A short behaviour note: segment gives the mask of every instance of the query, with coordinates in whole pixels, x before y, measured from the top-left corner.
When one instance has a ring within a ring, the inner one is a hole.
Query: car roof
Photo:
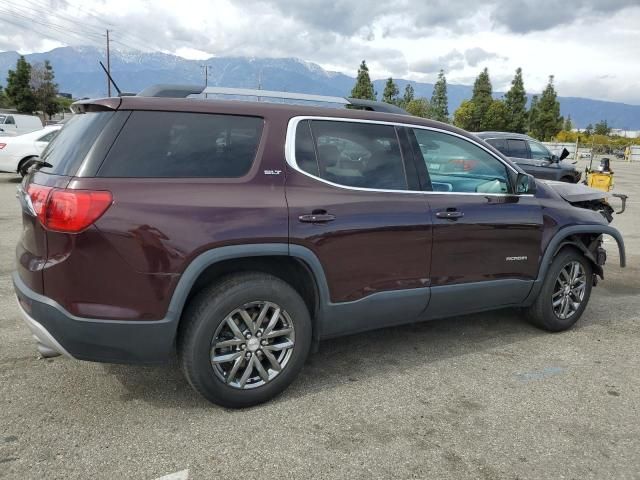
[[[238,115],[255,116],[266,118],[278,118],[286,120],[290,118],[301,116],[367,120],[371,121],[386,122],[429,127],[452,132],[476,140],[474,136],[466,131],[445,123],[410,115],[369,111],[352,108],[333,108],[321,106],[235,100],[202,99],[192,98],[174,98],[130,96],[83,100],[73,104],[74,112],[114,110],[131,110],[164,111],[199,113],[212,113]]]
[[[500,138],[510,138],[528,140],[536,140],[531,137],[525,134],[516,133],[512,132],[488,131],[480,132],[475,133],[476,136],[483,139]]]

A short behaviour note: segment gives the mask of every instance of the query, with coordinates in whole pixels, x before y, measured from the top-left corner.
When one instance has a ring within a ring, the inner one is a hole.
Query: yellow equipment
[[[593,156],[590,163],[590,164],[585,170],[585,177],[584,184],[592,188],[600,190],[607,193],[611,191],[614,185],[614,173],[610,168],[610,158],[604,158],[602,159],[599,166],[594,170],[592,167]],[[612,193],[611,196],[621,199],[621,209],[615,213],[620,214],[624,212],[626,208],[626,203],[628,196],[624,194]]]
[[[614,173],[610,168],[610,158],[603,158],[600,163],[599,167],[596,170],[592,169],[591,164],[585,170],[585,174],[586,178],[584,183],[588,186],[608,193],[613,187],[614,183],[613,179],[614,177]]]

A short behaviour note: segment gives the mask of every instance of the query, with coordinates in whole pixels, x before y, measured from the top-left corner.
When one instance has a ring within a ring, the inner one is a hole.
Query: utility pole
[[[205,86],[205,90],[206,89],[208,85],[208,78],[209,70],[211,67],[210,65],[202,64],[201,63],[201,67],[204,71]],[[205,93],[205,98],[207,98],[207,93]]]
[[[110,33],[109,29],[106,29],[106,50],[107,72],[107,91],[108,97],[111,97],[111,92],[110,69]]]

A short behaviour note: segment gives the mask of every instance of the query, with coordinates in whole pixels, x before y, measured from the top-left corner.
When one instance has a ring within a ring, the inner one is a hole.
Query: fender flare
[[[614,238],[617,244],[619,252],[620,266],[624,268],[626,265],[626,255],[623,237],[618,230],[611,226],[594,224],[592,225],[576,225],[563,228],[556,233],[549,242],[542,257],[537,277],[528,296],[523,303],[529,306],[536,298],[541,288],[546,276],[548,270],[553,260],[559,249],[568,237],[578,234],[591,234],[608,235]]]
[[[329,290],[324,270],[317,256],[308,248],[298,245],[291,245],[284,243],[263,243],[258,244],[246,244],[218,247],[203,252],[193,259],[181,275],[172,295],[168,310],[165,318],[172,318],[177,325],[191,290],[197,279],[204,270],[214,264],[227,260],[251,257],[270,256],[289,256],[301,260],[310,270],[315,280],[318,291],[320,311],[329,301]]]

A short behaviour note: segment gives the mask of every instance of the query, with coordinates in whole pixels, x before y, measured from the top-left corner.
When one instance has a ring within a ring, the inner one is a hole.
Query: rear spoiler
[[[73,103],[70,108],[74,114],[104,111],[111,111],[119,109],[122,99],[119,97],[108,97],[110,98],[94,99],[85,99]]]

